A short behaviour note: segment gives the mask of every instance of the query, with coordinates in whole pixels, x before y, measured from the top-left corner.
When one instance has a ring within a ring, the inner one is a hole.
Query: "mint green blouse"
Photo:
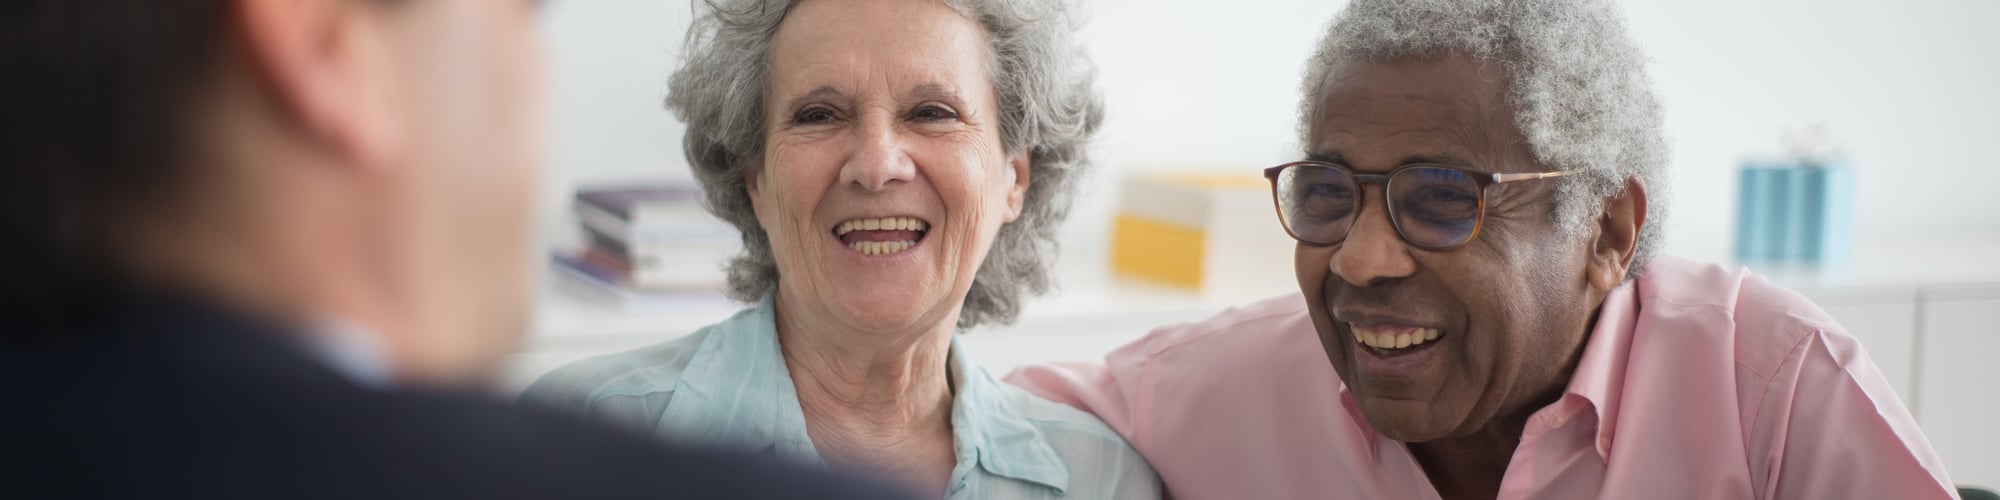
[[[804,416],[777,340],[771,298],[687,336],[643,348],[580,360],[543,376],[524,393],[523,400],[574,409],[592,417],[635,427],[670,440],[771,452],[825,467],[808,434]],[[1161,483],[1147,462],[1118,435],[1092,415],[1001,383],[969,360],[954,337],[948,365],[956,382],[952,420],[956,463],[944,499],[1035,499],[1040,498],[1159,499]]]

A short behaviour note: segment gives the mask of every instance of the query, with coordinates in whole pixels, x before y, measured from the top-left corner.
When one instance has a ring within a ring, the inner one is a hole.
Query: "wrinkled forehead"
[[[981,25],[940,2],[923,0],[808,0],[793,6],[770,39],[771,89],[782,92],[800,87],[815,88],[828,85],[844,87],[878,84],[971,86],[959,80],[983,82],[989,78],[987,37]]]
[[[1307,153],[1312,156],[1334,156],[1346,159],[1355,168],[1363,170],[1387,169],[1408,162],[1408,158],[1460,158],[1482,169],[1499,170],[1528,157],[1527,142],[1515,125],[1505,72],[1495,65],[1467,56],[1447,55],[1379,61],[1352,59],[1337,62],[1320,85],[1308,131]]]

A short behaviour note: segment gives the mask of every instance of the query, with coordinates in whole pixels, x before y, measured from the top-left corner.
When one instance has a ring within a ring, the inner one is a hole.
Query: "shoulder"
[[[1037,396],[1017,387],[996,381],[982,374],[989,390],[982,391],[992,403],[1005,406],[1004,412],[1016,415],[1033,430],[1032,438],[1046,446],[1067,473],[1066,496],[1085,498],[1157,498],[1158,480],[1156,473],[1139,452],[1108,425],[1090,413]],[[994,446],[1033,447],[1037,444],[1002,439],[988,444]],[[996,436],[989,433],[988,440]]]
[[[1638,291],[1642,317],[1655,325],[1680,328],[1653,328],[1664,331],[1708,331],[1715,335],[1712,340],[1726,343],[1738,366],[1756,375],[1768,377],[1812,339],[1844,345],[1856,345],[1853,338],[1817,305],[1803,295],[1744,269],[1663,256],[1656,259],[1639,279]]]
[[[995,381],[990,383],[997,400],[1021,416],[1069,462],[1077,454],[1064,451],[1089,450],[1099,453],[1081,457],[1088,460],[1106,451],[1133,456],[1138,454],[1115,431],[1090,413],[1037,396],[1015,386]]]
[[[717,334],[715,324],[687,335],[637,349],[590,357],[564,365],[540,377],[524,391],[521,397],[524,402],[580,411],[585,414],[593,414],[606,399],[663,397],[670,396],[688,365],[710,337]]]
[[[850,492],[849,498],[865,497],[851,493],[861,489],[809,471],[750,456],[673,448],[639,434],[587,422],[575,416],[531,406],[509,405],[476,395],[415,392],[388,392],[360,396],[373,402],[357,406],[373,409],[373,418],[382,423],[373,438],[353,440],[354,445],[326,445],[335,456],[370,456],[355,476],[385,478],[383,496],[403,496],[396,489],[406,488],[432,496],[644,498],[667,488],[683,491],[727,491],[750,495],[798,495],[814,491],[807,486]],[[771,474],[787,477],[790,485],[768,480]],[[479,480],[440,480],[431,475]],[[376,450],[352,455],[339,451]],[[329,462],[334,471],[346,468]]]
[[[1114,351],[1114,356],[1136,356],[1155,357],[1189,352],[1212,353],[1218,348],[1227,353],[1243,349],[1255,349],[1271,340],[1294,337],[1301,333],[1317,342],[1303,294],[1292,292],[1243,305],[1228,308],[1210,317],[1194,322],[1169,325],[1156,328],[1138,340]]]

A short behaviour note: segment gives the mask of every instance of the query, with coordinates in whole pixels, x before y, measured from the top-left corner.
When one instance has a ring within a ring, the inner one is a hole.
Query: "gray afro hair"
[[[1661,230],[1665,218],[1668,156],[1659,108],[1644,68],[1646,60],[1626,32],[1621,16],[1607,0],[1354,0],[1333,21],[1308,64],[1303,84],[1299,130],[1302,144],[1312,144],[1307,130],[1319,91],[1329,72],[1342,60],[1385,61],[1462,53],[1500,66],[1506,74],[1516,125],[1524,134],[1536,160],[1558,170],[1587,172],[1560,182],[1555,203],[1556,223],[1571,237],[1587,234],[1605,199],[1622,193],[1625,180],[1637,177],[1648,193],[1647,216],[1627,279],[1636,278],[1661,244]]]
[[[1054,285],[1050,270],[1057,252],[1056,230],[1068,212],[1077,182],[1091,165],[1085,148],[1103,120],[1102,97],[1094,90],[1095,68],[1072,36],[1078,26],[1062,0],[944,0],[944,4],[984,27],[989,44],[990,70],[1000,106],[1002,142],[1011,150],[1030,153],[1030,182],[1019,218],[1001,228],[964,301],[957,325],[963,330],[985,323],[1012,323],[1019,314],[1025,294],[1045,294]],[[775,290],[780,276],[768,236],[754,217],[744,174],[761,166],[765,136],[764,103],[772,36],[796,0],[695,0],[696,15],[685,41],[683,65],[670,78],[666,105],[685,123],[684,152],[705,195],[708,210],[741,230],[744,252],[728,262],[728,296],[750,303]]]

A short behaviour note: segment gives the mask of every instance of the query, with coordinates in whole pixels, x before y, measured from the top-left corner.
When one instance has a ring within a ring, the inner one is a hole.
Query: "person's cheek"
[[[1295,275],[1300,290],[1310,299],[1321,299],[1321,288],[1327,277],[1331,253],[1329,249],[1300,244],[1295,244]],[[1282,227],[1274,220],[1272,230],[1282,231]]]

